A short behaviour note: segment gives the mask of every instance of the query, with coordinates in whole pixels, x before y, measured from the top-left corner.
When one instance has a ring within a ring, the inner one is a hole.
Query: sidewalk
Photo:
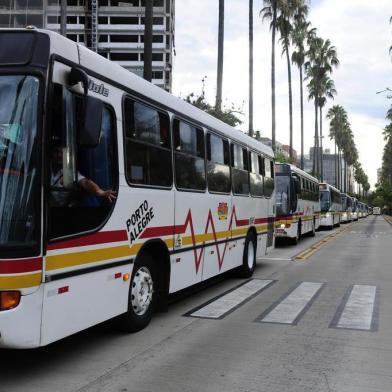
[[[388,223],[392,225],[392,216],[387,215],[383,215],[383,216]]]

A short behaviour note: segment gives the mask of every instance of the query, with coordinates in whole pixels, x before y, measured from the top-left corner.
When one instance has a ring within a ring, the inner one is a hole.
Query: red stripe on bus
[[[116,242],[128,241],[127,231],[123,230],[116,230],[118,231],[113,231],[99,232],[94,234],[88,235],[78,238],[64,241],[48,245],[48,250],[54,250],[75,247],[93,245]]]
[[[5,260],[0,260],[0,274],[5,274],[24,273],[42,270],[42,258],[40,257],[38,258],[23,259]]]

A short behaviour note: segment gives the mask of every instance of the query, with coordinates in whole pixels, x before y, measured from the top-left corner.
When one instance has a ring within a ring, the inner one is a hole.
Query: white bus
[[[292,242],[296,244],[302,235],[308,233],[313,237],[320,224],[320,214],[319,191],[317,179],[293,165],[277,163],[275,166],[276,200],[276,217],[275,234],[276,238],[289,238]]]
[[[27,348],[43,346],[101,322],[116,317],[124,330],[137,331],[149,324],[154,308],[166,308],[168,295],[234,268],[242,278],[252,276],[257,257],[264,255],[274,245],[274,174],[273,153],[270,148],[225,124],[87,49],[55,33],[43,30],[0,30],[0,347]],[[84,188],[87,180],[91,188]]]
[[[358,221],[359,217],[359,201],[355,198],[353,196],[352,201],[352,217],[353,221]]]
[[[373,207],[373,214],[376,215],[380,215],[381,213],[381,208],[379,207]]]
[[[321,218],[320,226],[331,230],[334,226],[340,226],[341,218],[342,207],[341,194],[339,190],[331,185],[324,183],[320,183],[319,186],[320,192],[320,196]]]
[[[348,223],[352,221],[353,219],[353,198],[348,195],[342,192],[341,196],[342,208],[341,219],[341,223]]]

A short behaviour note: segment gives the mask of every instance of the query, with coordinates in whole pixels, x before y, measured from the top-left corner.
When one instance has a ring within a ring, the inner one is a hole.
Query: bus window
[[[115,198],[94,196],[90,187],[83,186],[83,181],[95,184],[103,190],[117,190],[118,186],[117,173],[117,162],[115,128],[115,120],[112,111],[105,107],[102,116],[101,134],[99,144],[95,147],[86,147],[78,146],[75,152],[75,159],[77,171],[76,181],[79,185],[72,188],[64,186],[66,173],[63,169],[63,154],[70,154],[64,146],[68,143],[62,140],[59,130],[62,127],[58,124],[53,126],[52,140],[50,156],[50,174],[49,221],[49,238],[54,239],[97,229],[104,223],[111,212]],[[72,103],[73,107],[68,108],[67,113],[68,122],[72,123],[68,117],[76,113],[80,98],[68,92],[67,93],[71,99],[66,102]],[[55,121],[59,121],[55,116]]]
[[[251,159],[250,178],[250,185],[251,195],[254,196],[258,197],[263,195],[263,183],[262,168],[260,164],[261,161],[260,156],[253,152],[251,152],[250,155]]]
[[[141,103],[126,99],[124,106],[125,118],[125,141],[126,163],[125,171],[128,182],[135,185],[141,185],[171,188],[172,184],[172,163],[169,119],[167,115]]]
[[[209,133],[207,135],[207,177],[209,192],[230,193],[231,186],[229,159],[229,142],[213,134]]]
[[[264,158],[265,173],[264,182],[264,193],[266,197],[271,197],[272,194],[274,190],[274,176],[273,161],[269,160],[268,158]]]
[[[176,184],[179,189],[202,191],[206,189],[206,179],[204,153],[204,134],[203,130],[195,127],[181,120],[175,119],[173,125],[175,157],[175,174]]]
[[[240,146],[236,144],[231,144],[232,160],[232,185],[234,194],[247,195],[249,194],[249,178],[248,165],[249,167],[248,158],[248,154],[247,149]]]

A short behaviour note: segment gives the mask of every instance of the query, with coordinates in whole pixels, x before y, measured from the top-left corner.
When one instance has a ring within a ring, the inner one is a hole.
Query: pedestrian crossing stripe
[[[364,285],[352,285],[347,291],[341,302],[330,325],[330,328],[369,331],[376,331],[378,328],[379,300],[379,291],[376,286]]]
[[[256,318],[256,322],[280,324],[292,325],[296,325],[304,315],[320,293],[325,284],[326,283],[306,282],[300,282],[282,296],[279,300],[272,304],[269,308]]]
[[[251,279],[242,284],[231,289],[192,310],[183,316],[210,319],[222,319],[247,302],[275,283],[275,280],[269,280]]]

